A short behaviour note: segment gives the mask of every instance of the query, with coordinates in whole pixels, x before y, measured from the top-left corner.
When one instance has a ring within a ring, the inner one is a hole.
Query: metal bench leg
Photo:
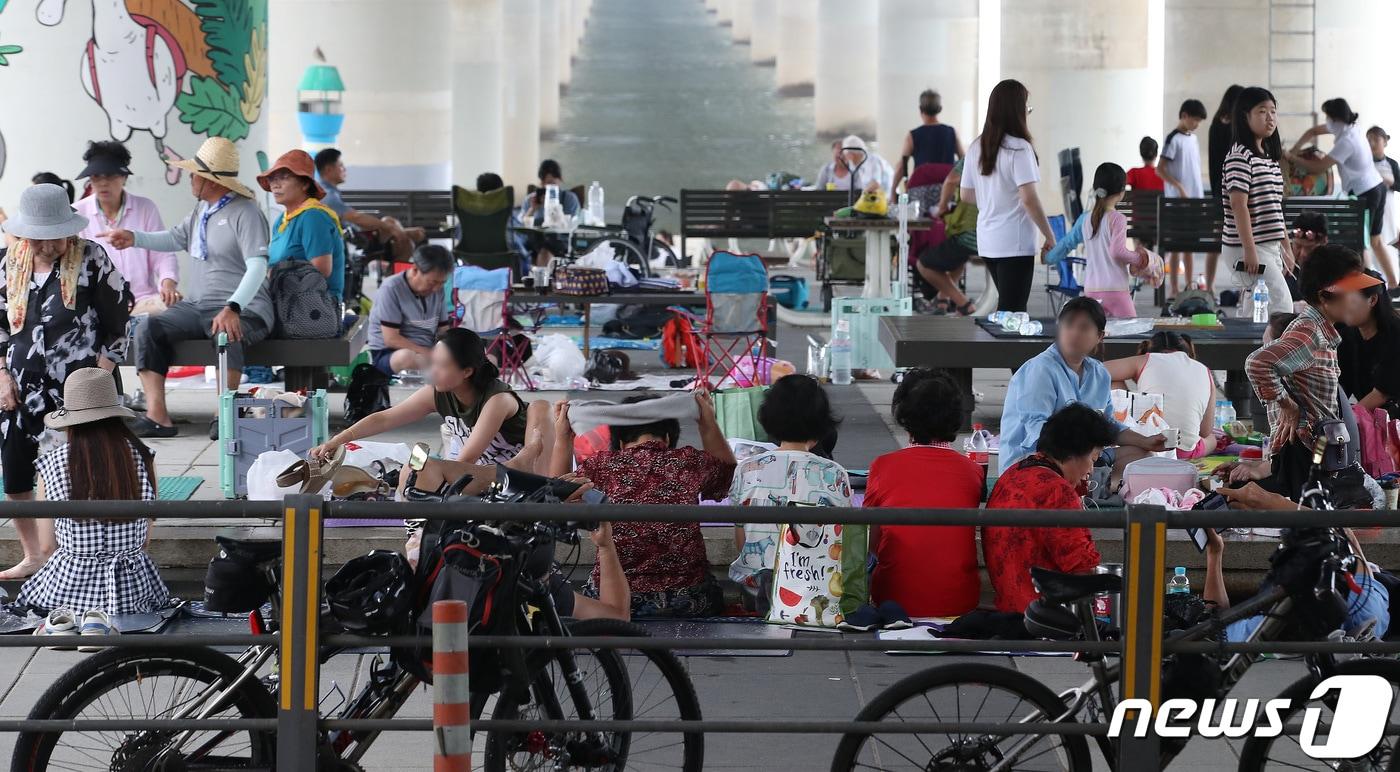
[[[304,389],[308,392],[318,389],[325,389],[329,387],[329,370],[324,367],[303,367],[285,366],[284,371],[285,388],[289,391],[296,391]]]

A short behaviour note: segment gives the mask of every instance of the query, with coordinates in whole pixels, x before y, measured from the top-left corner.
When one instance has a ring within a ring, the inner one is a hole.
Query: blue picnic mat
[[[660,339],[646,339],[642,340],[632,339],[624,339],[605,337],[592,337],[589,343],[591,350],[615,349],[634,350],[660,350],[661,344]],[[583,343],[582,336],[574,336],[573,341],[581,347]]]
[[[158,478],[158,500],[179,501],[189,500],[204,481],[204,478],[195,476],[172,476]]]

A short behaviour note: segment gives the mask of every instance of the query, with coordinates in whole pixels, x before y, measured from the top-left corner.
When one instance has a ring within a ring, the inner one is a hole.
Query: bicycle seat
[[[1030,571],[1033,583],[1047,602],[1059,604],[1067,604],[1104,593],[1122,592],[1122,577],[1112,574],[1073,574],[1061,573],[1033,566]]]
[[[224,552],[241,562],[259,565],[273,561],[281,557],[283,548],[282,543],[277,541],[251,540],[238,539],[225,536],[215,536],[216,541]]]

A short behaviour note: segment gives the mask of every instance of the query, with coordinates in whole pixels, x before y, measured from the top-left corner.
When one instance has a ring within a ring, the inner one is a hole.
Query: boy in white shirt
[[[1164,196],[1170,198],[1204,198],[1204,189],[1202,180],[1199,143],[1194,134],[1200,123],[1208,117],[1204,104],[1197,99],[1188,99],[1180,106],[1178,126],[1167,135],[1162,148],[1158,174],[1165,185]],[[1172,296],[1179,293],[1180,265],[1184,262],[1186,283],[1189,288],[1193,273],[1193,254],[1176,252],[1169,255]]]

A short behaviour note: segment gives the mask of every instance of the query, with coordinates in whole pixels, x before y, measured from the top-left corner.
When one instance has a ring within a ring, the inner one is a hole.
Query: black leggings
[[[1033,256],[1018,256],[1020,257],[984,258],[984,263],[998,292],[999,300],[997,310],[1015,312],[1026,311],[1034,274],[1035,261]]]

